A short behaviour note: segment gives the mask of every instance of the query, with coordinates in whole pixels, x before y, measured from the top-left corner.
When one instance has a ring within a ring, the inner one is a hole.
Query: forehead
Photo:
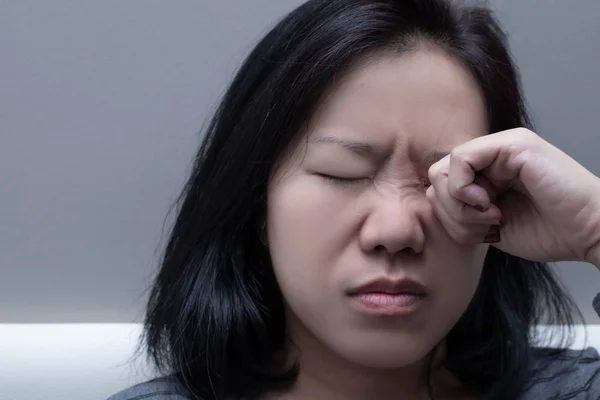
[[[419,49],[400,55],[381,56],[364,62],[336,84],[315,117],[310,135],[316,140],[321,136],[340,136],[345,139],[367,141],[376,146],[404,144],[425,152],[433,148],[450,148],[486,133],[487,125],[484,101],[479,86],[466,67],[438,47],[422,45]]]

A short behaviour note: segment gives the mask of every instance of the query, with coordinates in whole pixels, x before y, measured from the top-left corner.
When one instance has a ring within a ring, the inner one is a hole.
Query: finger
[[[496,200],[497,191],[491,183],[483,176],[479,175],[475,177],[475,185],[483,192],[479,194],[480,201],[474,204],[468,204],[451,196],[448,190],[448,176],[445,170],[446,163],[442,162],[431,167],[429,171],[429,179],[433,188],[435,189],[436,199],[439,200],[439,207],[443,207],[447,214],[460,223],[490,223],[498,224],[502,217],[502,214],[499,208],[491,203]]]
[[[511,142],[515,135],[514,130],[480,137],[472,140],[453,149],[449,157],[448,173],[450,194],[468,204],[473,205],[479,205],[485,208],[488,204],[483,204],[485,197],[482,188],[474,184],[477,173],[485,170],[486,174],[492,182],[507,182],[517,178],[522,164],[509,155],[514,150]]]
[[[481,211],[485,211],[492,207],[497,198],[498,194],[498,190],[492,182],[482,174],[480,173],[475,175],[474,182],[471,184],[473,188],[477,188],[475,194],[473,194],[472,203],[471,205],[475,208]]]
[[[471,223],[462,223],[458,221],[442,206],[436,191],[432,185],[426,192],[426,196],[434,208],[436,216],[450,237],[458,243],[465,244],[476,244],[484,242],[484,241],[493,224]]]
[[[463,202],[452,197],[447,190],[447,179],[442,178],[431,184],[435,192],[436,207],[444,209],[445,213],[458,223],[463,224],[499,224],[502,217],[502,212],[497,206],[488,202],[487,209],[478,208],[468,205]]]
[[[493,225],[484,237],[482,241],[482,243],[493,244],[501,242],[501,229],[500,231],[501,226],[499,225]]]

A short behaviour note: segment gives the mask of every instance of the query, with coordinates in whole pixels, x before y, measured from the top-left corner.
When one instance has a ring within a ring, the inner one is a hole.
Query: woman
[[[181,199],[180,209],[149,301],[145,323],[145,342],[148,352],[165,377],[130,388],[111,399],[518,399],[586,399],[600,396],[600,359],[594,349],[581,352],[536,347],[530,328],[541,323],[572,325],[578,311],[543,261],[582,260],[600,267],[600,179],[531,131],[515,69],[502,32],[487,9],[441,0],[311,0],[290,13],[256,46],[233,81],[209,127]]]

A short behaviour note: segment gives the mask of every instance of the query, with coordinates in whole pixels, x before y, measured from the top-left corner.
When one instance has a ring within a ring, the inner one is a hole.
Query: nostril
[[[373,250],[377,253],[386,253],[395,254],[393,253],[399,254],[403,254],[407,256],[413,256],[418,254],[418,252],[412,247],[408,246],[397,251],[390,251],[390,249],[384,245],[377,245]]]
[[[408,255],[416,255],[417,253],[413,247],[407,247],[403,249],[402,252]]]

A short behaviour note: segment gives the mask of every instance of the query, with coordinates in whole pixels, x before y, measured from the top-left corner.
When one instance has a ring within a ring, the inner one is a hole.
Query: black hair
[[[285,317],[282,297],[273,272],[268,249],[262,245],[256,231],[264,212],[269,179],[280,156],[293,145],[336,80],[351,71],[358,61],[388,53],[399,54],[417,48],[422,41],[438,45],[468,68],[480,86],[486,107],[490,133],[518,127],[532,128],[523,99],[517,71],[508,49],[507,39],[489,8],[443,0],[310,0],[287,15],[260,40],[237,73],[208,126],[190,176],[178,203],[178,213],[148,301],[143,341],[152,360],[160,371],[173,373],[196,399],[254,398],[269,391],[284,388],[293,383],[301,366],[286,369],[276,362],[286,343]],[[516,399],[531,376],[532,327],[540,323],[572,325],[575,306],[546,264],[520,259],[490,247],[478,288],[469,307],[446,337],[446,366],[458,378],[490,399]]]

